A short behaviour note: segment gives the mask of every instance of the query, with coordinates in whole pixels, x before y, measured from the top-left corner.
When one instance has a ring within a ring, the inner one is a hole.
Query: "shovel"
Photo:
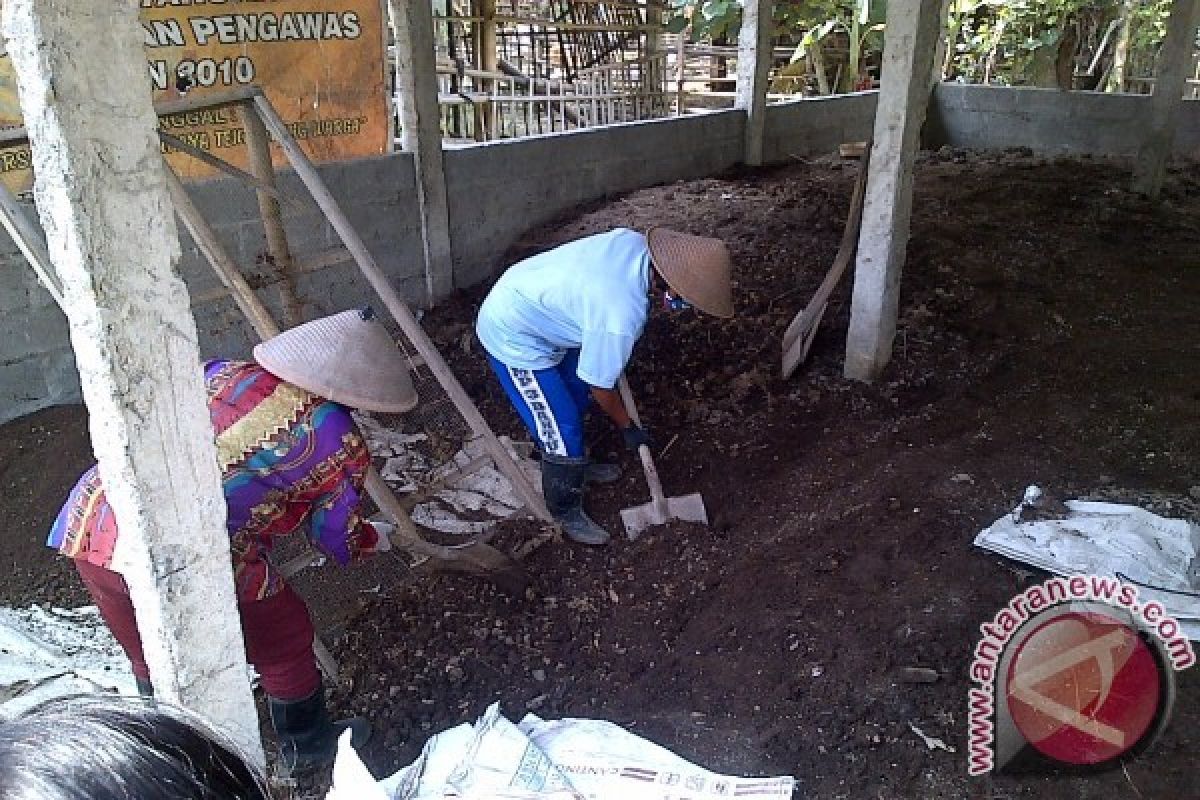
[[[648,527],[665,524],[673,519],[708,525],[708,519],[703,499],[699,493],[669,498],[664,495],[659,477],[648,446],[642,444],[638,450],[651,496],[649,503],[622,509],[620,513],[628,538],[633,541]],[[640,426],[640,421],[626,377],[622,374],[619,380],[619,389],[627,412],[634,423]]]
[[[854,257],[860,232],[871,145],[870,141],[864,144],[859,170],[852,196],[851,206],[841,242],[833,264],[808,306],[796,315],[785,332],[783,342],[782,374],[784,379],[789,378],[808,355],[828,305],[829,300]]]

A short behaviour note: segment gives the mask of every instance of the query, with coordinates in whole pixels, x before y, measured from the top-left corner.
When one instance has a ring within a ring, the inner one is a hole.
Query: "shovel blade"
[[[666,517],[658,513],[653,502],[621,510],[621,516],[627,537],[631,541],[637,539],[645,529],[658,525],[664,524],[668,521]]]
[[[636,540],[647,528],[668,523],[673,520],[697,523],[708,526],[708,519],[703,500],[699,493],[667,498],[666,513],[662,514],[653,502],[621,510],[621,516],[628,540]]]

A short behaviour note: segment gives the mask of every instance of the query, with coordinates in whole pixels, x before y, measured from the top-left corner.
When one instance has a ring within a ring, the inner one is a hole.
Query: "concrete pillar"
[[[176,268],[180,253],[172,205],[166,189],[136,4],[125,0],[4,0],[4,31],[19,83],[19,98],[32,148],[36,198],[50,257],[60,278],[96,456],[122,534],[113,565],[128,581],[157,695],[197,711],[229,733],[260,763],[263,757],[236,607],[222,489],[200,367],[200,355],[187,290]]]
[[[751,166],[760,166],[763,162],[764,137],[766,118],[768,76],[772,58],[773,4],[770,0],[745,0],[741,27],[738,38],[737,78],[735,107],[746,112],[744,163]]]
[[[870,381],[878,377],[890,359],[897,318],[899,284],[908,239],[912,196],[913,166],[930,97],[936,42],[945,22],[941,19],[942,0],[889,0],[881,82],[856,263],[851,319],[848,335],[845,370],[848,378]]]
[[[1134,191],[1153,198],[1158,196],[1164,180],[1166,164],[1172,149],[1177,119],[1187,79],[1190,75],[1197,25],[1197,10],[1200,6],[1200,0],[1174,0],[1167,24],[1165,39],[1159,56],[1150,113],[1145,122],[1145,134],[1136,159],[1132,187]]]
[[[444,171],[436,73],[432,8],[430,2],[412,2],[408,0],[388,0],[396,51],[396,90],[401,128],[401,147],[414,155],[424,248],[427,301],[430,306],[453,291],[453,279],[447,194]]]

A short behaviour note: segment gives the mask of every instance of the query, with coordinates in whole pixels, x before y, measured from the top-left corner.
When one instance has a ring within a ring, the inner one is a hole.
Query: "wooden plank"
[[[201,97],[183,98],[176,100],[161,102],[154,106],[155,113],[159,116],[164,116],[225,106],[244,102],[262,94],[261,89],[255,86],[251,86],[224,92],[210,93]],[[24,127],[14,127],[0,130],[0,148],[11,146],[28,141],[28,136]]]
[[[185,96],[176,100],[164,101],[154,105],[156,115],[162,116],[220,107],[229,105],[240,104],[262,95],[262,89],[256,86],[250,86],[221,92],[212,92],[199,96]]]
[[[221,243],[217,235],[195,206],[179,178],[164,160],[167,187],[175,207],[176,212],[199,249],[216,273],[260,338],[267,339],[277,335],[280,331],[270,314],[249,285]]]
[[[513,25],[523,25],[550,30],[605,33],[610,32],[649,32],[661,29],[651,25],[608,24],[555,22],[555,20],[498,14],[493,18],[497,23]],[[434,20],[438,22],[452,21],[456,23],[479,23],[485,21],[481,16],[434,15]]]
[[[274,186],[263,183],[253,175],[214,155],[207,151],[193,145],[160,129],[157,134],[161,142],[169,147],[185,153],[231,176],[248,183],[257,189],[271,193],[277,200],[287,203],[293,207],[298,207],[296,203],[283,196]]]

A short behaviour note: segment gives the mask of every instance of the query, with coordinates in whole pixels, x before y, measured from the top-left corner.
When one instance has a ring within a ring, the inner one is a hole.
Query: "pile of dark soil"
[[[334,697],[338,708],[369,713],[381,731],[367,758],[380,775],[413,759],[428,736],[501,702],[509,715],[608,717],[716,771],[794,774],[804,797],[1196,797],[1192,770],[1198,714],[1194,673],[1183,673],[1175,722],[1150,756],[1105,775],[1004,778],[986,784],[965,778],[966,669],[981,623],[1038,576],[971,547],[974,534],[1012,506],[1034,481],[1068,495],[1119,489],[1185,494],[1200,482],[1200,381],[1199,166],[1173,170],[1160,203],[1127,194],[1128,168],[1110,161],[1049,161],[1018,153],[990,155],[947,153],[921,157],[893,362],[876,385],[853,383],[841,377],[850,281],[834,297],[808,363],[789,383],[778,378],[781,332],[818,286],[837,249],[856,166],[823,160],[653,188],[583,210],[527,236],[510,260],[577,236],[618,226],[662,224],[726,239],[738,263],[735,319],[654,315],[629,370],[645,420],[667,451],[659,466],[669,493],[702,492],[714,522],[709,529],[678,524],[599,552],[551,542],[528,557],[535,584],[525,597],[509,597],[465,575],[423,579],[375,600],[333,645],[348,680]],[[499,432],[524,435],[469,334],[485,286],[458,294],[425,320],[464,385]],[[39,488],[19,494],[8,456],[41,416],[4,426],[5,498],[11,506],[4,557],[25,570],[58,571],[46,554],[8,548],[41,536],[66,485],[28,458],[21,472]],[[636,460],[618,452],[617,438],[597,421],[596,448],[622,457],[626,477],[591,494],[593,515],[616,532],[619,508],[645,500]],[[4,589],[7,602],[42,601],[43,583],[37,579]],[[936,670],[935,683],[910,685],[898,679],[905,666]],[[926,748],[909,723],[957,748],[956,755]],[[531,536],[534,525],[510,523],[505,541]]]

